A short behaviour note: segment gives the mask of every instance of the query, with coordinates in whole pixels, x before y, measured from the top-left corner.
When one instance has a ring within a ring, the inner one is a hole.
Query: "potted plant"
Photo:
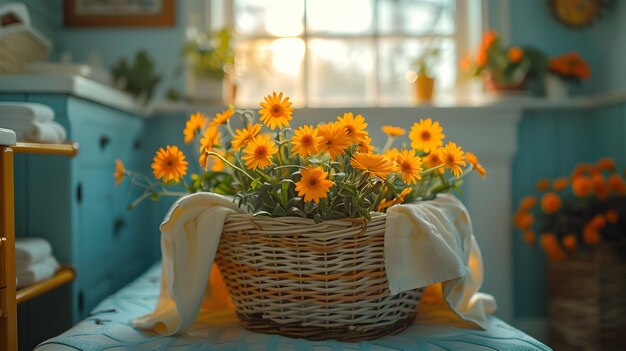
[[[155,73],[155,65],[153,60],[149,54],[145,51],[139,51],[135,56],[134,60],[131,65],[123,58],[119,59],[111,68],[111,74],[116,87],[129,93],[142,105],[146,105],[152,98],[155,88],[161,82],[161,77]]]
[[[523,47],[515,46],[507,47],[503,44],[499,35],[494,31],[489,31],[484,34],[478,51],[475,57],[466,56],[461,63],[463,69],[473,76],[482,77],[485,82],[485,86],[488,91],[495,92],[515,92],[524,91],[527,79],[537,76],[547,68],[547,57],[540,51],[531,47]]]
[[[440,55],[440,48],[435,45],[429,45],[413,63],[417,74],[415,82],[415,95],[417,103],[429,103],[432,101],[435,83],[435,78],[433,70],[433,67]]]
[[[529,195],[522,199],[514,218],[514,224],[523,234],[524,241],[532,246],[537,240],[549,259],[548,281],[549,291],[549,314],[551,346],[558,350],[616,350],[626,348],[626,340],[623,336],[626,329],[626,183],[623,173],[618,173],[613,160],[605,157],[593,165],[583,163],[577,166],[571,176],[553,180],[542,179],[536,184],[540,195]],[[538,241],[535,233],[541,233]]]
[[[235,52],[231,45],[232,35],[229,29],[223,28],[217,31],[209,32],[189,31],[187,39],[183,46],[182,53],[186,60],[187,70],[188,97],[193,100],[209,103],[227,104],[235,102],[236,86],[233,75],[233,68]]]
[[[181,196],[189,193],[210,192],[232,195],[236,204],[248,213],[227,216],[222,232],[216,259],[243,325],[250,330],[316,339],[332,338],[347,341],[369,339],[401,331],[413,320],[421,291],[414,289],[390,295],[383,258],[386,211],[394,205],[414,201],[429,201],[441,193],[458,189],[463,177],[475,169],[483,176],[485,171],[474,154],[467,152],[453,142],[444,143],[443,129],[438,122],[427,119],[414,123],[409,134],[410,148],[397,150],[392,144],[407,131],[399,127],[385,126],[381,129],[389,138],[380,152],[374,152],[364,116],[347,112],[330,122],[290,129],[293,111],[289,98],[275,92],[263,99],[258,119],[252,111],[228,109],[212,118],[199,114],[191,116],[183,133],[187,143],[198,137],[201,141],[199,163],[203,171],[187,180],[188,162],[180,149],[170,145],[157,151],[152,167],[156,181],[126,169],[119,160],[116,166],[115,177],[118,184],[126,178],[145,191],[130,207],[148,198],[157,199],[163,196]],[[375,299],[355,293],[364,286],[378,286]],[[269,296],[267,292],[277,291],[298,296],[297,301]],[[276,257],[280,257],[280,265],[312,274],[282,274]],[[333,312],[327,311],[328,301],[347,301],[333,305]],[[340,316],[328,326],[328,313]],[[232,120],[237,118],[243,127],[234,130]],[[254,288],[260,280],[266,284],[263,288]]]
[[[567,53],[550,58],[548,70],[544,77],[545,91],[547,98],[557,100],[562,99],[568,96],[569,85],[573,83],[581,84],[583,80],[589,79],[591,75],[591,71],[587,62],[576,52]]]

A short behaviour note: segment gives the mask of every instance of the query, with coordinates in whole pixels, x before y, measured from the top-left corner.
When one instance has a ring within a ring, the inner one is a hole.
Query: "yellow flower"
[[[395,199],[396,201],[395,197],[393,200],[382,199],[378,206],[377,210],[380,212],[381,212],[385,209],[395,204]]]
[[[388,125],[384,125],[381,129],[387,136],[392,137],[397,137],[405,134],[406,133],[405,129],[398,127]]]
[[[483,178],[486,176],[486,171],[484,167],[479,163],[477,157],[474,153],[467,151],[465,154],[466,159]]]
[[[173,181],[177,182],[185,175],[186,175],[188,163],[185,159],[185,156],[181,150],[176,146],[167,145],[166,149],[161,148],[157,151],[153,161],[152,167],[155,178],[160,179],[162,178],[165,182]]]
[[[357,144],[365,138],[369,134],[365,130],[368,124],[366,123],[364,118],[360,114],[355,117],[352,112],[345,112],[343,117],[337,116],[337,122],[341,127],[347,131],[348,136],[352,142]]]
[[[213,126],[209,126],[205,131],[203,137],[200,142],[200,149],[199,147],[200,154],[199,159],[199,163],[206,171],[208,167],[208,160],[209,156],[208,154],[211,150],[214,145],[219,143],[219,133],[217,127]]]
[[[437,149],[432,149],[428,155],[424,156],[422,160],[426,165],[429,168],[433,168],[438,166],[442,164],[440,157],[441,152],[441,148]],[[438,171],[443,173],[443,169],[439,169]]]
[[[303,196],[306,203],[312,201],[318,203],[321,198],[326,198],[330,188],[334,183],[327,179],[328,175],[321,167],[317,166],[314,169],[310,164],[307,169],[301,169],[301,179],[296,184],[295,190],[297,191],[299,196]]]
[[[461,166],[466,166],[465,158],[462,149],[453,142],[449,142],[441,151],[440,156],[440,160],[444,165],[444,167],[449,169],[453,173],[456,178],[459,178],[462,172]]]
[[[123,164],[121,160],[116,158],[115,163],[115,170],[114,174],[115,184],[118,185],[123,181],[125,174],[125,169]]]
[[[398,198],[401,204],[402,203],[405,201],[405,197],[411,193],[413,189],[410,187],[405,187],[407,188],[403,189],[401,193],[398,197]]]
[[[442,132],[442,128],[438,122],[434,122],[429,118],[425,120],[420,118],[419,123],[414,123],[409,134],[409,137],[411,141],[411,147],[415,149],[422,150],[425,152],[429,152],[431,150],[443,146],[443,140],[445,136]]]
[[[406,188],[402,190],[401,194],[391,200],[384,199],[379,203],[378,210],[381,213],[384,209],[396,204],[400,204],[404,202],[406,196],[411,193],[413,189],[410,187],[406,187]]]
[[[271,140],[269,135],[264,134],[256,136],[250,143],[249,142],[243,152],[245,155],[241,158],[246,161],[246,166],[254,171],[257,167],[264,168],[272,164],[273,164],[271,157],[278,152],[278,149],[273,141]]]
[[[259,124],[250,124],[246,127],[241,129],[236,130],[231,143],[234,150],[237,150],[247,144],[259,134],[261,130],[262,126]]]
[[[408,185],[414,184],[421,179],[421,172],[423,171],[421,158],[415,154],[415,150],[402,150],[402,151],[396,160],[398,167],[398,171],[403,181]]]
[[[234,112],[232,109],[226,109],[228,110],[224,110],[221,114],[216,112],[216,116],[211,123],[213,125],[217,126],[225,123],[233,116]]]
[[[318,136],[318,132],[313,126],[307,125],[308,126],[303,126],[295,130],[291,142],[293,145],[291,152],[298,154],[303,157],[307,157],[318,153],[318,144],[322,142],[323,138]]]
[[[366,135],[363,139],[358,142],[357,147],[357,151],[361,153],[370,153],[374,151],[375,147],[371,145],[371,141],[372,141],[370,137]]]
[[[273,130],[277,127],[281,129],[286,126],[289,126],[289,122],[292,118],[291,116],[293,111],[292,104],[287,96],[283,101],[283,94],[282,92],[277,96],[275,91],[273,95],[269,95],[263,99],[266,101],[260,103],[262,108],[258,111],[261,116],[260,119],[266,126]]]
[[[199,160],[200,165],[204,168],[205,172],[208,168],[209,164],[209,158],[212,162],[211,163],[211,171],[215,172],[219,172],[224,170],[225,167],[224,162],[220,158],[213,155],[209,155],[208,153],[204,152],[203,151],[200,155]],[[219,153],[223,156],[225,155],[221,153]]]
[[[388,149],[383,155],[389,160],[393,162],[397,162],[397,158],[400,156],[401,152],[396,148],[391,148],[393,149]]]
[[[201,132],[202,128],[207,124],[207,117],[201,113],[196,113],[191,115],[189,119],[186,123],[186,125],[183,131],[184,137],[184,143],[190,143],[194,139],[197,134]]]
[[[350,146],[351,142],[346,130],[334,123],[330,123],[328,124],[320,125],[317,127],[318,133],[322,140],[318,147],[320,151],[329,153],[332,160],[333,160],[339,155],[343,154],[345,149]]]
[[[352,157],[351,161],[351,165],[355,168],[363,171],[371,176],[377,177],[381,179],[386,179],[387,175],[395,170],[395,166],[393,162],[390,161],[382,155],[378,154],[357,153]]]

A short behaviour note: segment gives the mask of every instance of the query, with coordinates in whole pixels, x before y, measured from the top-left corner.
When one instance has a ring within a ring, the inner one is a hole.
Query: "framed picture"
[[[144,27],[173,26],[175,23],[175,0],[64,0],[64,22],[65,26],[74,27]]]

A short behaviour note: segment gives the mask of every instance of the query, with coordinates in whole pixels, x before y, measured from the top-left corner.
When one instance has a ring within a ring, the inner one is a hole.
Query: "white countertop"
[[[71,75],[29,74],[27,75],[0,75],[0,92],[11,93],[57,93],[66,94],[74,96],[99,103],[107,106],[143,116],[147,115],[147,109],[142,107],[128,94],[118,89],[81,76]]]

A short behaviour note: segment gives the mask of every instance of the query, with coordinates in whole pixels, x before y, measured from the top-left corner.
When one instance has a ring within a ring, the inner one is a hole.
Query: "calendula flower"
[[[610,175],[607,180],[608,187],[612,193],[619,194],[626,194],[626,183],[622,177],[618,174],[616,173]]]
[[[318,145],[323,141],[322,137],[318,136],[318,131],[313,126],[307,125],[294,130],[294,135],[291,140],[292,146],[291,152],[299,155],[303,157],[308,157],[314,155],[318,153]]]
[[[251,169],[254,170],[258,168],[264,168],[273,164],[271,157],[278,152],[278,149],[273,141],[271,140],[269,135],[258,135],[249,143],[247,145],[243,152],[242,159],[246,161],[246,166]]]
[[[249,124],[249,125],[241,129],[236,130],[231,143],[234,150],[238,150],[242,147],[249,143],[253,139],[260,133],[262,126],[259,124]]]
[[[345,112],[343,117],[337,116],[337,123],[343,128],[347,131],[347,134],[351,141],[358,144],[361,140],[369,134],[365,130],[368,124],[364,122],[366,121],[360,114],[355,117],[352,112]]]
[[[591,182],[592,180],[593,190],[597,199],[601,200],[605,200],[608,196],[609,195],[609,191],[607,183],[605,177],[598,173],[593,175],[592,174]]]
[[[569,184],[569,180],[567,178],[561,177],[563,178],[559,178],[555,179],[552,185],[552,189],[557,192],[564,190]]]
[[[422,160],[426,165],[429,168],[433,168],[439,166],[443,163],[440,158],[441,152],[442,149],[432,149],[429,154],[428,154],[422,158]],[[443,168],[436,171],[443,172]]]
[[[118,185],[123,181],[125,174],[125,169],[123,164],[121,160],[116,158],[115,163],[115,170],[114,174],[115,184]]]
[[[178,182],[187,172],[188,163],[185,159],[184,153],[176,146],[167,145],[165,149],[161,148],[157,151],[153,161],[152,167],[155,178],[161,179],[165,182],[173,181]]]
[[[562,246],[568,250],[572,250],[576,249],[577,245],[577,239],[575,235],[573,234],[567,234],[563,237],[562,242]]]
[[[553,233],[545,233],[541,236],[540,243],[542,247],[551,261],[556,262],[564,261],[567,257],[565,253],[560,246],[555,234]]]
[[[486,175],[486,171],[485,169],[479,162],[476,155],[474,153],[467,151],[465,154],[466,159],[474,168],[479,174],[483,179]]]
[[[536,235],[534,231],[529,230],[523,232],[523,240],[525,241],[527,245],[531,246],[535,244],[536,240]]]
[[[221,114],[216,112],[216,116],[211,123],[213,125],[221,125],[225,123],[233,116],[234,112],[232,109],[226,109],[228,110],[224,110]]]
[[[351,140],[348,136],[347,132],[345,129],[334,123],[330,123],[317,126],[318,134],[322,139],[322,140],[318,147],[320,151],[328,153],[333,161],[338,155],[344,154],[346,148],[350,146]]]
[[[357,143],[357,152],[362,153],[370,153],[374,151],[375,147],[371,145],[371,141],[372,141],[370,137],[366,135],[364,138]]]
[[[588,176],[580,175],[573,178],[572,183],[572,190],[574,194],[578,197],[586,197],[592,192],[593,188],[593,184],[591,180]]]
[[[619,214],[614,209],[610,209],[612,210],[607,211],[605,215],[607,221],[610,223],[614,224],[618,222],[619,220]]]
[[[600,233],[597,229],[592,226],[588,225],[586,225],[583,230],[583,240],[586,244],[591,245],[596,245],[601,241],[601,237]]]
[[[406,196],[407,196],[411,193],[413,189],[410,187],[405,187],[401,192],[398,197],[399,202],[402,203],[405,201]]]
[[[411,193],[413,189],[410,187],[406,187],[408,188],[403,189],[401,193],[396,197],[392,200],[382,199],[377,208],[378,211],[381,212],[385,209],[393,205],[402,203],[405,201],[405,197]]]
[[[428,152],[433,149],[436,149],[443,145],[443,140],[445,136],[442,132],[443,130],[438,122],[433,122],[431,118],[425,119],[420,119],[419,123],[414,123],[409,134],[409,137],[411,141],[411,147],[415,149],[422,150]]]
[[[420,157],[416,155],[415,150],[402,150],[396,161],[398,167],[398,171],[400,175],[403,182],[409,185],[416,183],[421,179],[422,166],[422,162]]]
[[[223,161],[219,158],[213,155],[209,155],[208,152],[201,152],[199,158],[199,163],[202,168],[206,171],[208,168],[209,164],[211,164],[211,171],[215,172],[219,172],[224,170],[225,166]],[[210,160],[211,162],[208,161]]]
[[[194,139],[197,134],[201,132],[201,131],[207,123],[207,117],[201,113],[195,113],[190,116],[183,131],[184,137],[184,143],[190,143]]]
[[[537,203],[538,202],[537,197],[532,195],[528,195],[528,196],[523,197],[520,202],[519,209],[523,211],[528,210],[529,210],[534,207]]]
[[[536,189],[539,191],[544,192],[548,190],[550,188],[550,184],[551,184],[549,179],[539,179],[535,184]]]
[[[289,122],[292,118],[293,109],[291,106],[292,104],[286,96],[284,100],[282,91],[278,96],[275,91],[272,95],[268,95],[260,104],[262,108],[258,111],[260,115],[260,120],[268,127],[273,130],[277,127],[281,129],[286,126],[289,126]]]
[[[507,54],[508,60],[512,63],[518,63],[522,61],[524,54],[523,50],[521,48],[517,47],[513,47],[508,50]]]
[[[296,184],[295,190],[297,191],[299,196],[303,196],[305,202],[312,202],[319,203],[320,198],[326,198],[330,188],[334,183],[327,178],[329,173],[325,172],[320,166],[312,167],[310,164],[307,169],[301,169],[301,179]]]
[[[605,170],[611,172],[615,172],[616,168],[615,161],[610,157],[604,157],[606,158],[602,158],[597,161],[595,167],[600,170]]]
[[[406,133],[405,129],[399,127],[387,125],[383,125],[381,129],[388,137],[393,137],[393,138],[404,135]]]
[[[199,152],[200,150],[199,162],[200,166],[207,170],[208,166],[208,162],[209,156],[208,154],[212,149],[214,145],[219,143],[219,132],[216,126],[209,126],[205,131],[203,137],[200,142]]]
[[[516,213],[513,218],[513,222],[515,227],[521,230],[529,230],[532,226],[534,222],[534,216],[530,213],[523,211],[519,211],[521,212]]]
[[[393,149],[389,149],[382,155],[385,157],[389,160],[397,163],[397,159],[401,154],[401,152],[396,148],[391,148]]]
[[[351,160],[351,164],[353,167],[362,171],[370,176],[377,177],[381,179],[386,179],[387,175],[395,170],[395,165],[390,161],[381,155],[379,154],[355,153]]]
[[[557,212],[561,207],[562,201],[559,195],[553,192],[548,192],[542,196],[541,201],[541,207],[545,213],[549,214],[553,214]]]
[[[457,144],[453,142],[449,142],[441,151],[440,156],[440,160],[444,165],[444,167],[449,169],[456,178],[460,177],[462,173],[462,167],[466,166],[465,157],[461,147],[456,145]]]

